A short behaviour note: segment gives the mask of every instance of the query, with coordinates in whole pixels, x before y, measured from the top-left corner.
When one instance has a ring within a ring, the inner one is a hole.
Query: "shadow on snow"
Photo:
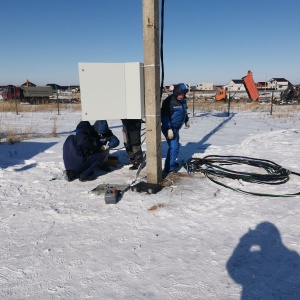
[[[275,225],[269,222],[262,222],[256,226],[255,230],[249,230],[246,234],[241,237],[239,242],[232,254],[227,263],[227,271],[234,281],[242,286],[242,300],[249,299],[286,299],[293,300],[300,299],[300,257],[297,252],[288,249],[282,242],[279,230],[277,229]]]
[[[184,157],[185,161],[189,159],[196,153],[204,153],[205,151],[211,144],[207,143],[207,142],[211,137],[225,126],[235,115],[235,113],[230,114],[229,118],[228,116],[227,118],[227,113],[221,113],[219,114],[202,114],[201,117],[211,115],[209,116],[220,117],[226,117],[226,118],[200,140],[197,142],[189,142],[185,145],[180,147],[179,153],[180,157]],[[167,141],[163,141],[165,142],[162,142],[162,151],[164,159],[166,157],[166,153],[168,149]],[[181,129],[180,133],[181,135],[182,131]],[[201,116],[196,116],[199,117]]]
[[[26,165],[15,171],[23,171],[31,168],[36,166],[36,162],[32,162],[28,165],[25,160],[29,160],[40,153],[44,152],[58,143],[56,142],[45,143],[37,142],[31,142],[23,141],[12,145],[5,143],[1,144],[0,165],[1,168],[7,168],[16,165],[24,164]]]

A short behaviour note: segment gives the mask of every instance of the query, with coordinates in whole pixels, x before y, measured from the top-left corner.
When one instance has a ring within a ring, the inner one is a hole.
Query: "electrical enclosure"
[[[92,121],[104,119],[139,119],[144,118],[144,112],[145,108],[144,99],[144,79],[143,64],[139,62],[132,62],[128,63],[78,63],[81,96],[82,116],[82,120],[87,121]]]

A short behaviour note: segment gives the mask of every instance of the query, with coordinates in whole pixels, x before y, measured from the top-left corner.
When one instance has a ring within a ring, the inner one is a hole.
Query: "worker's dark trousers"
[[[141,120],[139,119],[122,119],[123,129],[123,133],[124,145],[126,149],[128,155],[131,162],[141,162],[143,158],[143,156],[141,148]]]
[[[85,169],[77,170],[80,173],[88,175],[92,173],[94,173],[93,172],[95,168],[100,166],[105,162],[107,161],[109,153],[109,150],[106,150],[95,153],[89,156],[87,162],[86,167]]]

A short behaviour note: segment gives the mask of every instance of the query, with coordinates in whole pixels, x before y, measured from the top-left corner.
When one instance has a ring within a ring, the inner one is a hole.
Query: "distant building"
[[[266,89],[268,85],[267,86],[267,82],[258,82],[256,83],[257,89]]]
[[[36,85],[35,84],[31,82],[27,79],[26,82],[21,85],[22,86],[27,86],[36,87]]]
[[[214,86],[212,82],[205,82],[197,84],[195,88],[197,89],[195,90],[208,90],[210,91],[214,89]]]
[[[178,85],[176,84],[172,84],[169,86],[165,86],[163,89],[163,91],[168,93],[173,92],[175,85]],[[184,84],[186,85],[189,90],[190,88],[189,84]]]
[[[174,86],[177,84],[171,84],[169,87],[169,92],[173,92],[174,88]]]
[[[46,84],[46,86],[51,86],[55,92],[57,90],[62,90],[62,87],[60,85],[53,83],[49,84]]]
[[[243,80],[239,79],[235,79],[231,80],[227,85],[224,85],[224,89],[230,92],[233,91],[246,91]]]
[[[285,90],[289,87],[288,86],[292,85],[289,81],[284,78],[271,78],[267,83],[267,87],[268,89],[277,90]]]

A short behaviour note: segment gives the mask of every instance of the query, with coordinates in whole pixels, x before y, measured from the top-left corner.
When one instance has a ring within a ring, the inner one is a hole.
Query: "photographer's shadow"
[[[251,230],[243,236],[234,251],[227,264],[227,269],[230,275],[238,284],[242,285],[243,289],[241,299],[275,299],[300,300],[300,258],[297,252],[290,250],[283,245],[279,231],[271,222],[263,222],[256,226],[256,230]]]

